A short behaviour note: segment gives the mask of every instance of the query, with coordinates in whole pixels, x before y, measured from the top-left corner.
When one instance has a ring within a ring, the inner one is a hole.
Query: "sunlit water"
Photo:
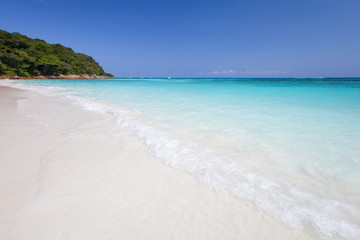
[[[152,153],[166,164],[189,172],[198,178],[200,182],[221,191],[229,192],[237,197],[254,202],[257,207],[282,222],[296,228],[302,228],[326,239],[359,239],[360,233],[360,79],[112,79],[110,80],[41,80],[8,82],[10,85],[44,91],[50,90],[62,93],[88,110],[116,115],[119,127],[129,128],[142,139]]]

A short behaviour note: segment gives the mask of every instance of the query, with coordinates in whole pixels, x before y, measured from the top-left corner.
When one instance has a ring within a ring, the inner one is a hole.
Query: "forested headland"
[[[92,78],[97,78],[93,76],[109,77],[113,77],[113,75],[105,72],[101,66],[91,57],[85,54],[75,52],[71,49],[60,44],[51,44],[39,39],[32,39],[19,33],[10,33],[6,31],[0,30],[0,75],[12,77],[18,76],[23,77],[49,76],[53,78],[56,76],[61,76],[64,78],[76,75]]]

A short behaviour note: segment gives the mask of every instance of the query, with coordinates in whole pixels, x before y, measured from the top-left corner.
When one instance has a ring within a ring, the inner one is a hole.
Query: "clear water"
[[[198,178],[200,182],[208,185],[220,191],[228,192],[237,197],[254,202],[257,207],[280,221],[293,227],[307,230],[325,239],[359,239],[360,233],[360,79],[108,79],[106,80],[39,80],[10,82],[9,84],[27,88],[59,91],[88,110],[116,114],[118,126],[129,128],[142,139],[152,153],[166,164],[189,172]]]

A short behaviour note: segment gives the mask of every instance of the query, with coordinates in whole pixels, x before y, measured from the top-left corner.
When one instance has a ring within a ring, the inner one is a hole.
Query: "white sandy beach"
[[[259,210],[250,202],[238,199],[228,194],[215,191],[209,187],[201,184],[191,175],[163,164],[160,160],[153,157],[144,143],[128,130],[114,125],[113,116],[87,111],[65,99],[42,95],[38,93],[7,87],[0,87],[0,239],[26,239],[30,240],[53,239],[214,239],[315,239],[300,229],[296,230],[282,224]]]

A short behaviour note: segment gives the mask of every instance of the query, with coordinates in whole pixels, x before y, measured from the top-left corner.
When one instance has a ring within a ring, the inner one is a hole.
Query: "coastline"
[[[238,199],[228,194],[217,192],[201,184],[191,175],[167,166],[149,154],[147,147],[132,133],[124,128],[118,129],[113,123],[113,116],[87,111],[62,98],[46,96],[38,93],[0,86],[1,122],[0,152],[1,156],[0,193],[2,197],[0,207],[0,237],[4,239],[104,239],[108,238],[139,239],[313,239],[301,230],[291,229],[260,211],[250,202]]]
[[[94,75],[82,74],[80,75],[68,75],[50,76],[42,76],[44,75],[36,76],[31,76],[27,77],[23,76],[16,76],[0,75],[0,80],[3,79],[9,79],[14,80],[19,79],[23,80],[27,79],[31,80],[29,79],[109,79],[113,77],[105,76],[101,76],[93,74]]]

